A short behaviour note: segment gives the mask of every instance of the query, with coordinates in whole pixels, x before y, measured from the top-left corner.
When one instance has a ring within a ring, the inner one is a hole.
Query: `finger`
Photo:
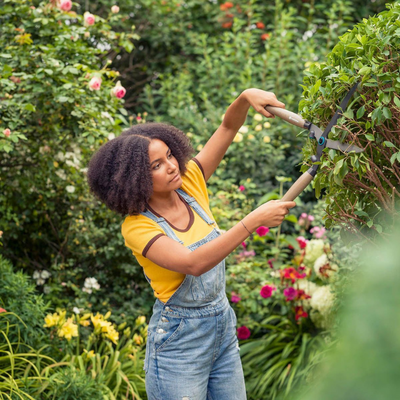
[[[264,108],[263,108],[260,110],[258,111],[267,118],[275,118],[275,115],[270,113],[271,112],[269,112]]]
[[[281,205],[289,209],[295,207],[296,205],[297,204],[293,201],[285,201],[281,202],[283,204]]]

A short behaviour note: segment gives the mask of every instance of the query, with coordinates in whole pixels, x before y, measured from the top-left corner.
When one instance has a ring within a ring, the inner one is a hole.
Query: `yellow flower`
[[[136,325],[140,325],[145,323],[146,321],[146,317],[144,316],[139,316],[136,320]]]
[[[119,338],[119,333],[112,327],[110,327],[110,328],[106,334],[105,337],[109,339],[116,345]]]
[[[72,318],[68,318],[61,328],[58,332],[59,337],[65,337],[68,341],[72,339],[72,337],[77,337],[78,335],[78,327],[77,325],[73,323]]]
[[[138,345],[141,345],[143,342],[143,337],[137,334],[134,334],[133,338],[134,342]]]
[[[194,137],[192,136],[194,135],[190,132],[186,132],[188,133],[186,135],[190,138]]]
[[[263,139],[264,142],[266,143],[270,143],[271,140],[269,136],[265,136]]]
[[[88,352],[85,348],[84,351],[86,354],[88,358],[91,358],[95,357],[95,354],[93,350],[91,350]]]
[[[57,325],[59,321],[60,316],[56,313],[52,314],[48,314],[45,318],[45,320],[46,324],[42,326],[47,327],[51,327]]]
[[[90,321],[86,320],[80,320],[80,322],[79,322],[82,326],[87,327],[90,325]]]
[[[255,114],[253,118],[254,118],[254,120],[258,121],[262,121],[263,117],[262,115],[257,113],[258,114]]]
[[[53,164],[55,168],[58,168],[59,165],[58,162],[54,161]]]
[[[242,141],[243,139],[243,135],[241,133],[237,133],[233,140],[233,142],[236,142],[237,143]]]
[[[111,311],[109,311],[105,314],[104,319],[108,319],[111,315]]]
[[[202,146],[201,144],[197,146],[197,150],[200,151],[203,149],[203,144]]]
[[[251,134],[249,136],[248,134],[248,139],[252,140],[253,138],[254,140],[255,136]]]
[[[261,131],[262,130],[262,126],[263,125],[259,124],[255,127],[255,131]]]
[[[267,129],[271,127],[270,121],[269,123],[268,121],[264,123],[264,128],[265,128]]]
[[[103,319],[103,316],[101,314],[97,313],[96,316],[91,315],[91,320],[93,324],[95,329],[97,329],[97,327],[101,327],[100,323]]]

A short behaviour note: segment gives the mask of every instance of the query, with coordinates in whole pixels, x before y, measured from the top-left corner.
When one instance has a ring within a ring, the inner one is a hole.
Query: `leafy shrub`
[[[398,214],[397,207],[400,195],[400,146],[398,124],[400,117],[400,80],[398,76],[400,41],[400,7],[397,3],[389,6],[387,10],[356,25],[352,30],[341,37],[339,42],[328,56],[326,62],[312,65],[304,78],[303,93],[304,99],[300,104],[300,110],[305,117],[322,127],[326,126],[344,95],[355,82],[360,82],[358,93],[348,107],[329,137],[347,143],[353,143],[364,149],[363,153],[344,154],[339,151],[327,149],[323,156],[320,171],[315,179],[317,198],[324,188],[327,215],[326,222],[327,227],[337,224],[344,226],[350,233],[349,237],[368,239],[371,236],[389,233],[392,229],[390,224],[384,222],[392,221]],[[313,144],[309,143],[303,152],[307,158],[315,152]],[[387,232],[383,232],[382,224],[386,225]],[[301,170],[306,170],[309,165],[304,165]]]
[[[9,317],[17,327],[9,332],[8,339],[11,343],[22,342],[35,347],[40,347],[45,343],[41,343],[45,337],[45,333],[43,327],[43,319],[48,307],[45,303],[42,296],[37,294],[35,290],[35,286],[27,275],[20,271],[15,273],[11,263],[7,260],[0,254],[0,306],[10,313]],[[29,321],[29,324],[25,324]]]

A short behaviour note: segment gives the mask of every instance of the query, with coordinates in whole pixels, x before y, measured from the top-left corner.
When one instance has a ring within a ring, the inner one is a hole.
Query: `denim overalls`
[[[149,400],[246,400],[245,386],[236,333],[236,317],[233,310],[230,306],[225,291],[225,261],[223,260],[211,270],[198,277],[187,275],[181,285],[166,303],[156,300],[149,326],[144,369],[146,373],[146,390]],[[213,231],[204,238],[188,246],[191,251],[212,240],[220,235],[215,223],[199,205],[195,199],[179,189],[177,191],[183,198],[206,223],[214,226]],[[167,236],[181,243],[165,219],[156,216],[147,209],[143,214],[158,223]]]

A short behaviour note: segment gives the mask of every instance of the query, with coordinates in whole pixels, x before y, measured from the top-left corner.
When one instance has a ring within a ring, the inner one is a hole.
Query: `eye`
[[[160,165],[159,163],[157,164],[153,167],[153,170],[158,169]]]
[[[170,152],[168,156],[168,158],[169,160],[172,156],[172,152]]]

